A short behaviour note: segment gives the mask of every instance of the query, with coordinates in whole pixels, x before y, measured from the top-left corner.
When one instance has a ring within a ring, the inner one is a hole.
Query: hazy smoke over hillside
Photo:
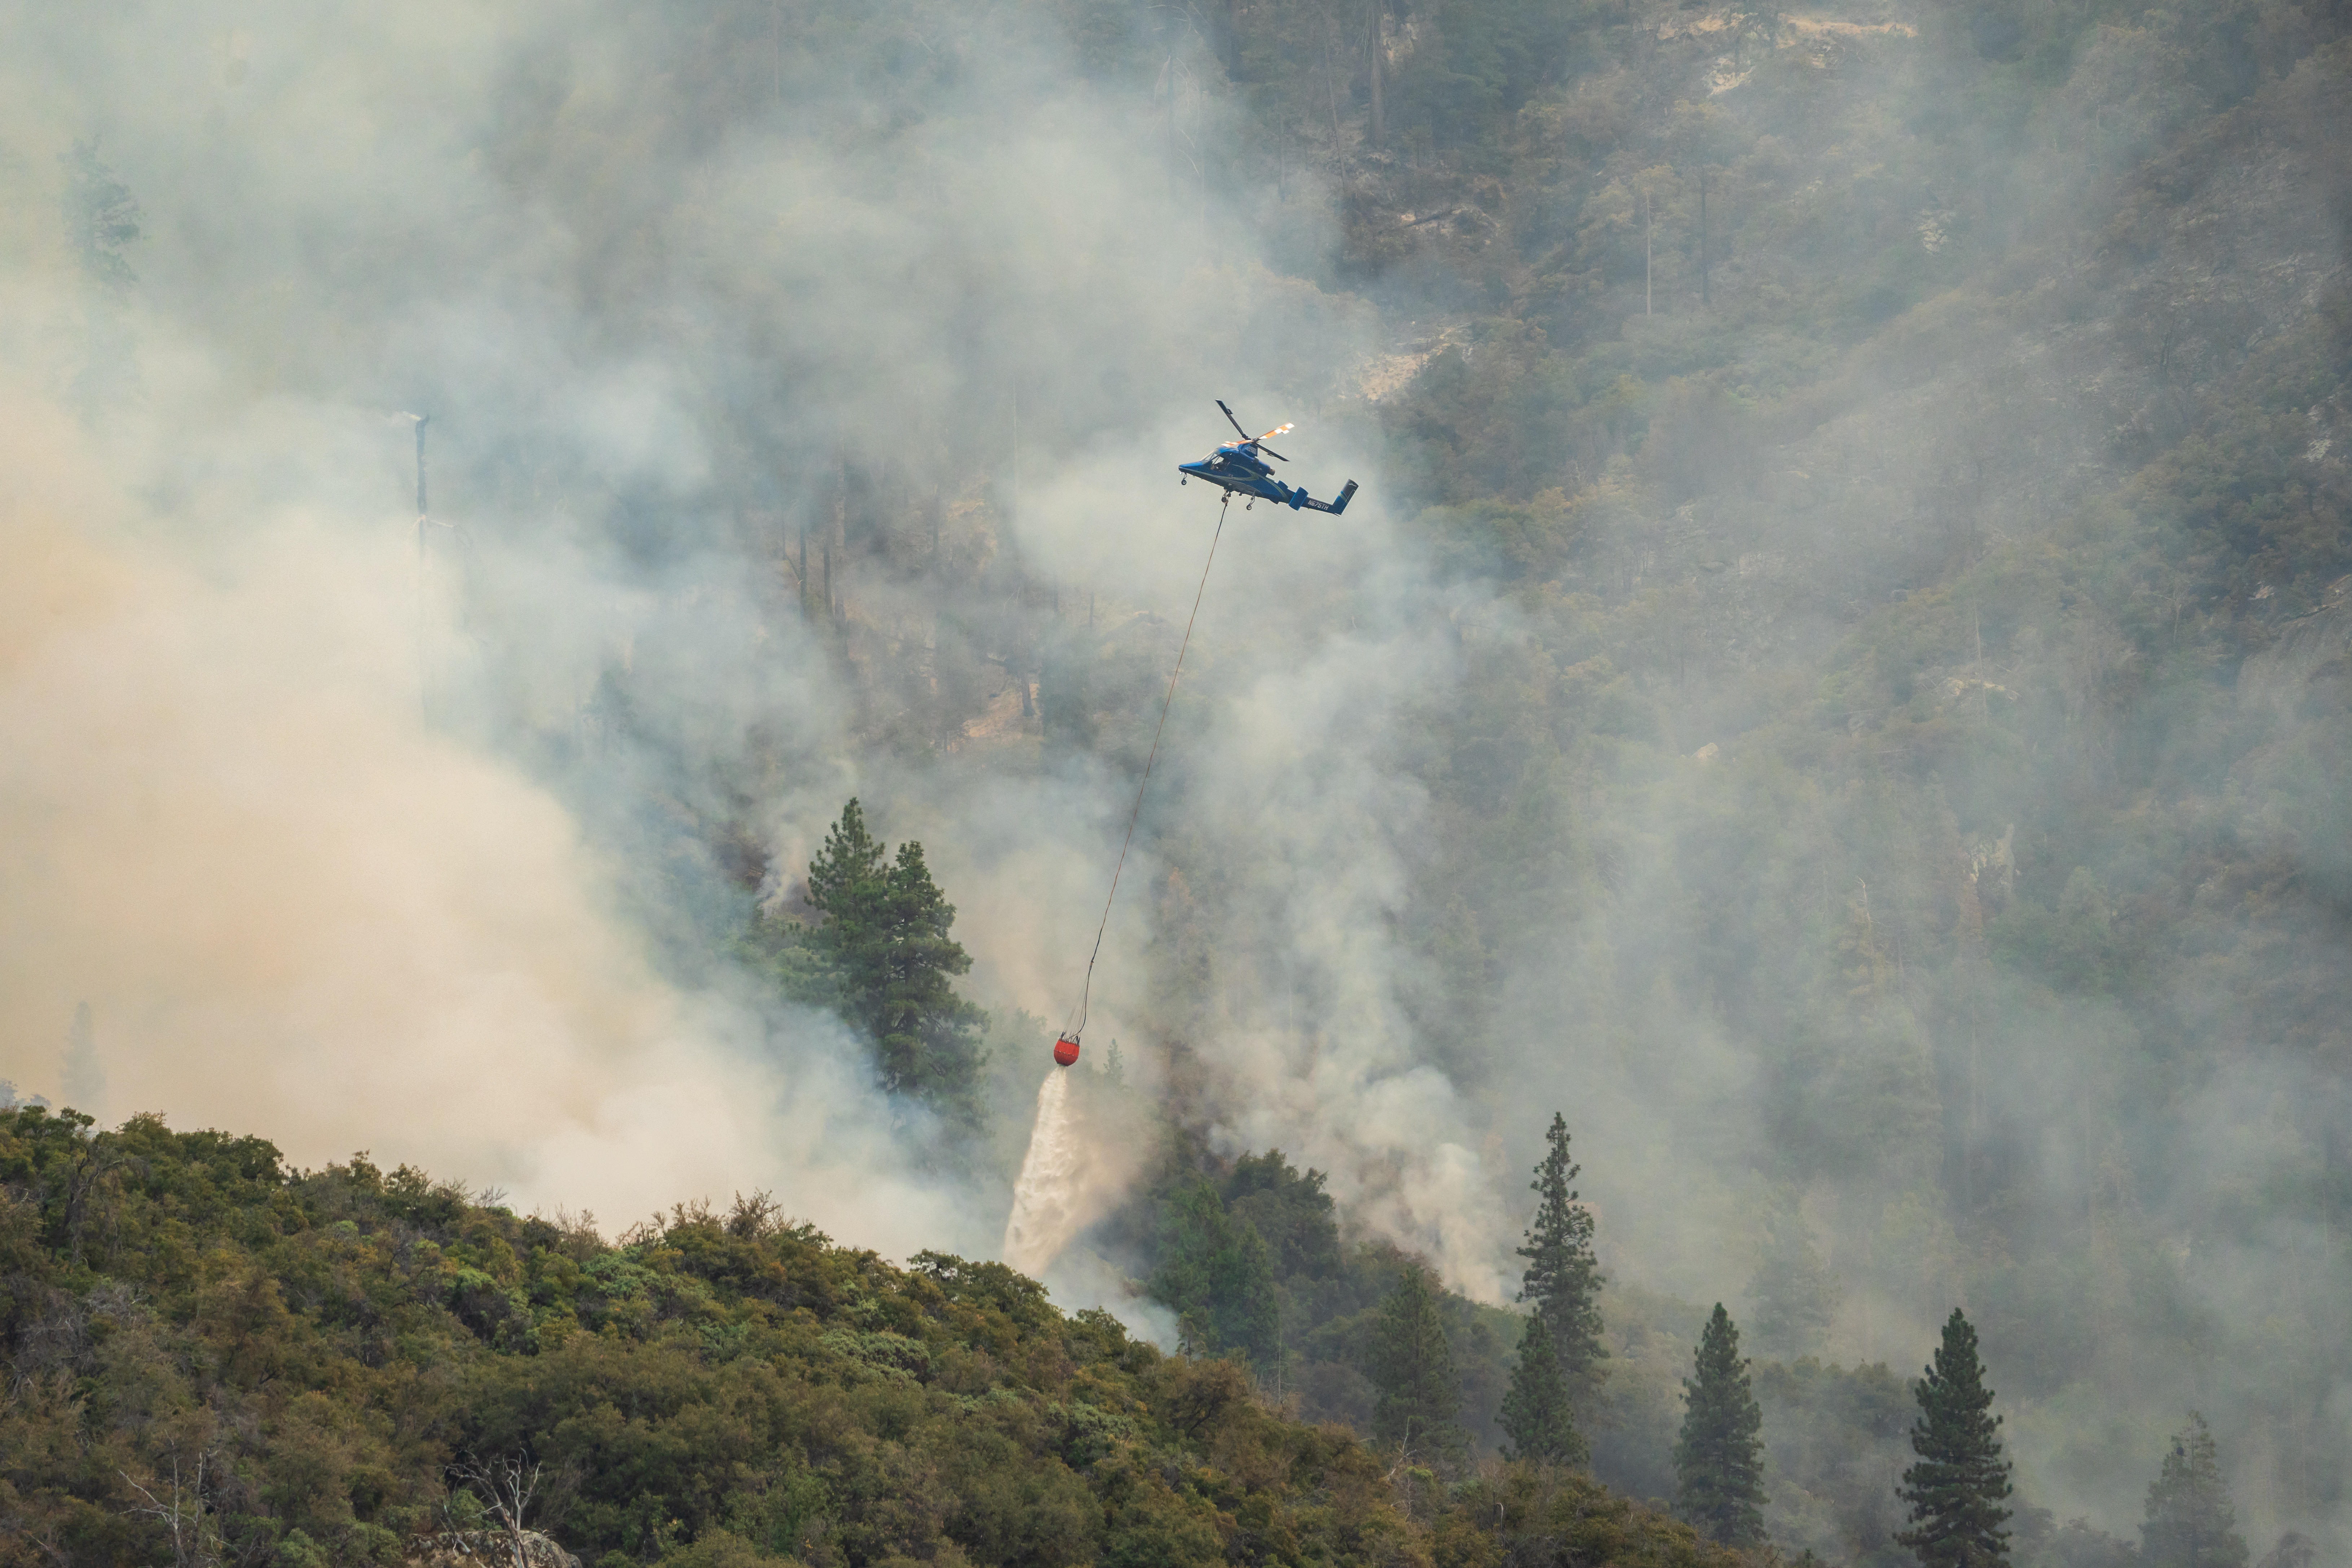
[[[230,1128],[280,1128],[295,1156],[314,1163],[362,1148],[625,1221],[668,1195],[768,1184],[806,1191],[810,1209],[912,1246],[951,1219],[945,1204],[898,1180],[875,1097],[844,1059],[842,1039],[813,1018],[796,1023],[784,1062],[739,1049],[753,1021],[721,999],[665,983],[617,910],[616,878],[559,801],[504,764],[419,718],[414,560],[396,515],[342,519],[322,464],[317,498],[202,494],[161,513],[108,477],[106,454],[50,409],[19,395],[10,399],[11,571],[3,721],[13,742],[4,795],[16,848],[5,870],[5,1025],[17,1083],[54,1090],[58,998],[92,998],[114,1117],[146,1109]],[[377,423],[313,415],[272,420],[224,437],[365,461]]]
[[[1843,121],[1742,126],[1759,85],[1638,108],[1620,72],[1528,111],[1543,154],[1509,264],[1407,260],[1350,294],[1324,265],[1341,222],[1476,235],[1469,207],[1364,219],[1304,159],[1251,145],[1199,33],[1115,5],[633,8],[598,4],[364,6],[253,3],[11,12],[0,76],[0,1073],[52,1096],[77,1005],[89,1003],[110,1121],[145,1110],[270,1136],[311,1165],[359,1150],[621,1224],[671,1200],[758,1187],[851,1243],[994,1253],[1015,1172],[940,1178],[921,1114],[884,1096],[840,1026],[767,1001],[719,954],[755,899],[781,899],[852,793],[887,839],[924,841],[987,1006],[1060,1021],[1071,1003],[1217,508],[1170,471],[1223,435],[1212,397],[1291,436],[1292,481],[1366,487],[1346,515],[1232,511],[1096,981],[1087,1071],[1108,1041],[1222,1153],[1277,1147],[1326,1173],[1347,1225],[1428,1254],[1458,1291],[1504,1300],[1543,1121],[1566,1111],[1617,1283],[1733,1304],[1790,1237],[1837,1282],[1813,1350],[1911,1368],[1955,1300],[1979,1321],[2040,1498],[2120,1521],[2146,1482],[2138,1443],[2190,1403],[2216,1415],[2263,1529],[2331,1491],[2303,1472],[2350,1441],[2340,1348],[2267,1371],[2272,1333],[2325,1342],[2350,1287],[2341,1235],[2307,1218],[2347,1181],[2339,979],[2270,1037],[2233,970],[2129,970],[2109,934],[2189,902],[2201,952],[2341,971],[2344,813],[2315,712],[2344,647],[2312,565],[2250,554],[2228,605],[2275,592],[2246,683],[2158,677],[2048,530],[2129,531],[2111,494],[2246,357],[2284,352],[2343,275],[2343,216],[2310,134],[2335,78],[2279,89],[2260,181],[2216,153],[2133,207],[2117,183],[2168,134],[2157,88],[2194,66],[2144,27],[2098,29],[2043,122],[1997,139],[1924,61],[1959,35],[1950,6],[1806,18],[1765,62],[1834,86]],[[1875,205],[1830,241],[1711,258],[1713,300],[1796,298],[1891,232],[1901,253],[1815,341],[1759,330],[1721,376],[1696,376],[1697,165],[1726,230],[1843,184]],[[1444,396],[1544,335],[1488,313],[1550,288],[1554,338],[1597,344],[1593,386],[1510,381],[1524,408],[1453,406],[1468,456],[1365,402],[1366,368],[1405,352]],[[124,290],[63,239],[64,158],[92,142],[142,209]],[[2230,900],[2178,871],[2233,857],[2333,889],[2336,902]],[[2228,606],[2155,566],[2121,597],[2179,643]],[[2341,488],[2348,411],[2314,399],[2296,496],[2316,514]],[[2183,1039],[2231,1041],[2226,1075],[2144,1049],[2126,1004],[2155,993]],[[2066,814],[2137,767],[2198,811]],[[1987,958],[1995,944],[2113,974],[2059,994]],[[2097,268],[2049,237],[2095,198],[2119,210]],[[1965,1235],[1936,1192],[1997,1213],[2010,1256]],[[414,520],[414,414],[428,415],[432,521]],[[1264,7],[1311,42],[1337,7]],[[1874,160],[1898,140],[1928,148],[1900,180]]]
[[[869,742],[948,716],[876,714],[803,623],[778,555],[826,550],[835,504],[912,503],[884,529],[940,531],[998,580],[886,571],[817,589],[898,649],[960,637],[999,656],[1086,611],[1107,625],[1171,616],[1197,574],[1214,511],[1167,470],[1216,437],[1214,394],[1255,414],[1327,395],[1367,347],[1353,308],[1260,268],[1246,226],[1164,199],[1156,131],[1070,77],[1059,40],[961,17],[845,41],[796,36],[791,18],[738,38],[578,8],[375,16],[253,7],[127,15],[104,27],[16,23],[11,290],[32,331],[12,345],[22,599],[7,690],[23,751],[5,809],[47,852],[12,867],[8,1042],[19,1081],[39,1087],[77,1000],[92,999],[118,1105],[288,1132],[306,1162],[363,1146],[551,1202],[629,1213],[691,1191],[765,1184],[813,1217],[891,1247],[969,1242],[998,1216],[904,1207],[887,1184],[915,1158],[831,1026],[805,1016],[762,1026],[671,941],[717,888],[708,843],[738,816],[797,864],[853,789],[892,835],[928,840],[991,1001],[1058,1015],[1076,977],[1127,785],[1102,769],[1003,778],[982,754],[911,767]],[[1340,1173],[1341,1195],[1490,1291],[1495,1237],[1466,1126],[1386,1000],[1384,933],[1419,824],[1379,751],[1397,702],[1446,666],[1372,500],[1344,521],[1237,512],[1202,629],[1201,681],[1228,718],[1179,710],[1170,769],[1280,882],[1249,901],[1288,975],[1281,1019],[1244,989],[1203,1055],[1235,1061],[1236,1138],[1287,1143]],[[81,280],[46,220],[67,142],[93,135],[143,208],[129,328],[85,437],[37,392],[82,376]],[[1097,1032],[1143,1036],[1152,866],[1139,865],[1113,930]],[[1301,436],[1325,493],[1369,459],[1328,416]],[[409,526],[410,424],[394,411],[428,412],[433,525]],[[835,1148],[874,1169],[875,1197],[835,1213]]]

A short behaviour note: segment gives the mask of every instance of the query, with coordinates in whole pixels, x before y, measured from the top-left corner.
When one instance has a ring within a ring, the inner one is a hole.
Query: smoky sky
[[[1694,990],[1690,953],[1731,940],[1788,958],[1896,917],[1852,825],[1880,811],[1922,866],[2039,871],[2066,846],[2001,839],[2029,808],[1990,773],[1919,797],[1818,795],[1771,761],[1771,723],[1827,699],[1792,681],[1934,577],[1958,541],[2033,538],[2120,482],[2115,432],[2178,423],[2178,395],[2134,367],[2133,316],[2046,301],[2023,314],[1965,278],[1834,354],[1758,332],[1740,374],[1822,375],[1824,413],[1788,440],[1730,448],[1705,398],[1670,405],[1645,448],[1561,465],[1588,546],[1559,582],[1510,586],[1446,564],[1412,518],[1451,482],[1386,438],[1365,375],[1398,352],[1478,341],[1476,289],[1433,265],[1341,283],[1338,155],[1267,183],[1197,33],[1149,8],[986,6],[632,8],[584,2],[497,7],[265,4],[18,8],[0,21],[0,385],[9,566],[0,587],[0,1072],[53,1096],[77,1005],[90,1004],[110,1121],[142,1111],[268,1135],[306,1165],[361,1150],[621,1226],[666,1203],[755,1187],[856,1245],[994,1251],[1018,1159],[967,1183],[932,1171],[921,1112],[884,1096],[838,1025],[765,1001],[719,952],[756,899],[780,900],[851,794],[887,839],[924,842],[989,1007],[1060,1023],[1073,1001],[1218,508],[1172,470],[1227,434],[1213,397],[1287,437],[1293,482],[1366,485],[1345,516],[1233,510],[1096,975],[1089,1041],[1125,1041],[1131,1076],[1228,1153],[1276,1146],[1325,1172],[1351,1231],[1424,1251],[1461,1291],[1507,1300],[1526,1173],[1554,1107],[1569,1113],[1611,1274],[1625,1285],[1742,1307],[1767,1215],[1797,1217],[1845,1281],[1829,1353],[1910,1366],[1958,1298],[2025,1331],[2071,1284],[2024,1266],[2063,1252],[2159,1115],[2108,1093],[2134,1040],[2119,1007],[1981,980],[1974,1129],[2021,1171],[2021,1265],[1973,1257],[1933,1197],[1945,1128],[1855,1125],[1836,1093],[1932,1100],[1948,1067],[1907,1002],[1837,1041],[1800,1038],[1769,987],[1731,1008]],[[2197,1134],[2128,1218],[2181,1260],[2141,1292],[2207,1337],[2193,1375],[2137,1330],[2080,1378],[2019,1370],[2012,1434],[2045,1499],[2121,1528],[2146,1480],[2145,1438],[2200,1401],[2234,1443],[2261,1407],[2260,1334],[2225,1326],[2343,1289],[2341,1245],[2274,1215],[2217,1231],[2214,1194],[2263,1185],[2311,1156],[2293,1108],[2334,1092],[2284,1054],[2160,1109]],[[1931,270],[1951,237],[2095,288],[2049,237],[2167,134],[2145,34],[2102,32],[2033,138],[1904,121],[1893,105],[1937,92],[1938,13],[1894,30],[1792,34],[1840,93],[1817,142],[1931,143],[1936,178],[1885,198]],[[1550,786],[1507,896],[1475,932],[1447,903],[1479,764],[1432,752],[1482,680],[1570,692],[1609,660],[1637,672],[1650,740],[1575,770],[1572,736],[1482,739]],[[2156,299],[2219,298],[2168,364],[2293,329],[2342,246],[2291,190],[2250,183],[2221,253],[2174,244]],[[63,237],[59,153],[92,138],[142,206],[129,295],[99,299]],[[1637,261],[1563,327],[1670,361],[1696,308],[1687,256],[1666,253],[1644,315]],[[1015,687],[1081,639],[1099,654],[1091,738],[1041,752]],[[1619,239],[1634,246],[1637,183],[1679,224],[1696,193],[1660,147],[1621,152]],[[2053,668],[2104,671],[2116,638],[2086,612],[2053,605],[2036,631]],[[1787,885],[1759,889],[1731,825],[1769,818],[1810,846]],[[1730,302],[1806,283],[1735,254],[1712,281]],[[1751,113],[1737,84],[1676,113],[1696,137]],[[1431,953],[1436,927],[1479,955],[1469,997]],[[1056,1282],[1072,1300],[1118,1289],[1090,1254]],[[432,518],[414,512],[416,415],[425,415]],[[2252,1517],[2278,1465],[2270,1449],[2244,1456]],[[1024,1118],[1046,1064],[1045,1037],[1005,1106]],[[1135,1173],[1099,1149],[1106,1205]],[[754,849],[766,879],[747,887],[725,846]]]
[[[1158,663],[1216,522],[1206,496],[1170,484],[1171,465],[1220,437],[1213,395],[1271,421],[1332,400],[1371,342],[1369,310],[1264,267],[1251,228],[1169,200],[1160,122],[1071,68],[1064,39],[1021,14],[930,13],[866,25],[772,11],[699,26],[558,5],[518,13],[125,12],[89,27],[17,19],[27,82],[6,132],[22,211],[55,210],[57,153],[93,135],[142,207],[125,348],[102,407],[27,426],[15,527],[42,543],[24,594],[66,606],[33,622],[10,678],[25,747],[12,813],[53,823],[50,854],[17,865],[10,1037],[19,1080],[39,1088],[78,1002],[92,1003],[113,1117],[139,1110],[266,1129],[306,1163],[367,1147],[543,1203],[631,1214],[701,1186],[768,1184],[816,1218],[887,1245],[986,1245],[1002,1215],[967,1212],[920,1176],[920,1116],[883,1101],[836,1027],[750,1003],[709,949],[745,904],[709,852],[721,826],[751,832],[786,880],[854,791],[891,837],[928,842],[989,1004],[1056,1016],[1068,1003],[1127,803],[1132,759],[1011,767],[982,746],[926,763],[872,742],[888,716],[793,609],[775,556],[851,488],[920,501],[989,580],[869,573],[845,613],[897,640],[1000,653],[1078,604]],[[1295,1146],[1377,1226],[1432,1248],[1484,1293],[1495,1289],[1472,1131],[1376,981],[1419,824],[1381,742],[1402,692],[1445,677],[1447,657],[1375,497],[1345,518],[1234,513],[1164,778],[1269,866],[1264,941],[1289,947],[1286,1007],[1335,1016],[1310,1047],[1235,988],[1234,1104],[1317,1058],[1311,1089],[1236,1121],[1233,1138]],[[89,300],[52,225],[26,219],[14,236],[9,285],[28,321],[9,370],[34,407],[71,379]],[[1103,960],[1097,1031],[1145,1038],[1155,856],[1138,851]],[[1324,494],[1372,466],[1362,423],[1333,413],[1300,448]],[[410,516],[415,415],[426,414],[431,521]],[[827,1195],[835,1158],[874,1164],[873,1201]],[[83,600],[40,579],[78,570],[131,586]],[[1204,99],[1184,104],[1188,134],[1218,130]]]

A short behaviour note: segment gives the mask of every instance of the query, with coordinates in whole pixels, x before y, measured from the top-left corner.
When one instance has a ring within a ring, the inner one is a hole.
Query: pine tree
[[[929,1100],[968,1121],[977,1116],[974,1093],[985,1058],[980,1041],[987,1013],[954,994],[949,976],[969,973],[972,960],[950,934],[956,911],[932,880],[919,841],[902,843],[885,879],[882,903],[883,948],[880,984],[871,1002],[874,1030],[886,1084]]]
[[[824,847],[810,863],[807,879],[808,902],[836,921],[856,921],[871,914],[887,861],[887,847],[873,837],[865,822],[860,801],[854,796],[845,804],[842,816],[829,830]]]
[[[2147,1494],[2140,1557],[2145,1568],[2245,1568],[2250,1554],[2247,1544],[2235,1531],[2234,1508],[2219,1463],[2218,1447],[2201,1415],[2192,1412],[2187,1427],[2174,1437],[2171,1448]]]
[[[1747,1363],[1738,1355],[1738,1331],[1721,1303],[1717,1304],[1696,1350],[1696,1378],[1684,1381],[1687,1409],[1673,1455],[1678,1480],[1675,1512],[1711,1539],[1727,1545],[1748,1547],[1763,1542],[1761,1410],[1751,1390]]]
[[[1538,1311],[1528,1316],[1509,1384],[1500,1409],[1500,1422],[1507,1438],[1506,1458],[1560,1465],[1582,1466],[1590,1458],[1586,1442],[1574,1425],[1569,1390],[1555,1351],[1552,1333]]]
[[[2010,1468],[1997,1435],[2001,1418],[1989,1413],[1994,1392],[1983,1386],[1976,1332],[1957,1308],[1943,1330],[1941,1345],[1915,1392],[1922,1412],[1910,1438],[1920,1461],[1903,1472],[1901,1493],[1915,1528],[1895,1536],[1896,1542],[1916,1552],[1927,1568],[1987,1568],[2007,1562],[2009,1510],[1999,1506],[2011,1493]]]
[[[931,879],[919,842],[901,844],[894,859],[866,826],[859,802],[852,798],[808,868],[808,903],[827,917],[814,931],[799,931],[780,921],[756,926],[746,949],[765,962],[788,997],[834,1009],[874,1045],[883,1083],[887,1089],[925,1100],[957,1121],[976,1120],[975,1090],[985,1058],[979,1042],[985,1011],[956,995],[948,978],[970,971],[971,960],[950,935],[955,911]]]
[[[1548,1153],[1536,1168],[1531,1189],[1540,1196],[1537,1215],[1517,1254],[1528,1260],[1517,1300],[1532,1304],[1552,1335],[1554,1354],[1573,1400],[1581,1404],[1596,1394],[1603,1374],[1600,1363],[1607,1357],[1597,1297],[1602,1282],[1592,1250],[1593,1219],[1570,1185],[1581,1170],[1570,1157],[1570,1135],[1563,1117],[1557,1112],[1547,1134]]]
[[[1425,1458],[1444,1458],[1460,1452],[1466,1439],[1458,1423],[1461,1387],[1438,1310],[1435,1287],[1426,1269],[1416,1264],[1407,1264],[1396,1289],[1384,1300],[1373,1346],[1373,1380],[1378,1394],[1374,1415],[1374,1433],[1380,1440],[1397,1444],[1408,1454]]]
[[[1232,1214],[1212,1184],[1202,1179],[1179,1191],[1163,1209],[1160,1262],[1150,1281],[1150,1295],[1175,1311],[1189,1348],[1202,1352],[1240,1351],[1262,1366],[1272,1367],[1278,1353],[1276,1299],[1269,1247],[1248,1220]]]

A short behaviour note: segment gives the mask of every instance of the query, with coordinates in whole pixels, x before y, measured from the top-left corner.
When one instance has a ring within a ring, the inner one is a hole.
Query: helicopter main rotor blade
[[[1254,449],[1263,452],[1266,455],[1286,462],[1290,460],[1286,457],[1256,442],[1252,442]]]
[[[1286,423],[1265,432],[1263,436],[1254,438],[1261,441],[1287,433],[1296,426],[1290,423]]]
[[[1234,414],[1223,399],[1215,399],[1218,405],[1240,436],[1246,441],[1249,437],[1247,432],[1241,425]]]

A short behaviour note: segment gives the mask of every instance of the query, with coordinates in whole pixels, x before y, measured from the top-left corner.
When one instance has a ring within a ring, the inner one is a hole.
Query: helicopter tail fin
[[[1342,513],[1359,488],[1358,482],[1350,479],[1335,500],[1328,502],[1308,498],[1302,502],[1307,508],[1337,515]]]

